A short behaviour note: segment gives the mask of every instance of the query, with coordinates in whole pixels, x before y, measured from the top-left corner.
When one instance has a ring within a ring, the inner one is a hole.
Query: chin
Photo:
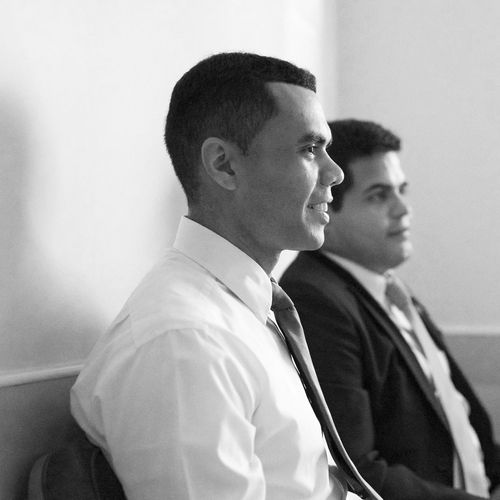
[[[323,231],[321,234],[322,235],[310,234],[308,238],[303,240],[292,248],[289,250],[306,251],[310,251],[320,249],[323,244],[325,240]]]
[[[403,258],[405,262],[408,258],[409,259],[413,252],[413,247],[411,243],[408,243],[403,249]]]
[[[407,252],[403,252],[405,253],[400,254],[396,257],[393,260],[391,267],[389,267],[393,269],[398,267],[405,263],[409,258],[411,253]]]

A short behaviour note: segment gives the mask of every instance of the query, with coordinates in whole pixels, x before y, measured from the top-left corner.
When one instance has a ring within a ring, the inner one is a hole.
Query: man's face
[[[269,86],[277,102],[279,113],[266,122],[251,143],[247,154],[239,158],[243,175],[236,191],[238,218],[243,225],[240,232],[244,235],[244,246],[251,248],[255,257],[274,255],[284,249],[315,249],[320,247],[324,240],[324,229],[329,220],[327,204],[331,199],[331,185],[341,183],[344,174],[326,153],[326,147],[332,137],[320,105],[314,92],[298,86],[273,82]]]
[[[375,272],[382,273],[401,264],[410,256],[412,249],[410,238],[410,209],[407,199],[407,183],[397,152],[387,152],[357,159],[350,164],[353,183],[349,190],[345,192],[341,210],[332,214],[333,222],[327,227],[325,248],[353,261]]]

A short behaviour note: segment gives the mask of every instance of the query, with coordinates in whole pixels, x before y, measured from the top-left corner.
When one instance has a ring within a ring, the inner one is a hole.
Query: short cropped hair
[[[344,182],[332,188],[333,200],[330,205],[334,211],[339,211],[342,207],[343,197],[353,183],[350,165],[354,160],[375,154],[393,151],[398,152],[401,148],[401,139],[389,130],[374,122],[351,119],[346,119],[328,122],[332,135],[332,141],[327,151],[330,156],[344,171]]]
[[[201,61],[183,75],[174,87],[166,121],[164,139],[174,168],[189,201],[196,199],[199,182],[199,167],[201,160],[201,145],[206,138],[215,137],[235,143],[245,155],[253,139],[267,120],[276,115],[278,110],[274,99],[266,83],[279,82],[298,85],[316,92],[316,79],[311,73],[283,60],[249,53],[235,52],[216,54]]]

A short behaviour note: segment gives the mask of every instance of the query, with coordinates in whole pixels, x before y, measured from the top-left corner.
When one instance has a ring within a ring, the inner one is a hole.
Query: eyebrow
[[[307,133],[299,139],[298,143],[315,143],[319,144],[324,145],[327,147],[332,143],[332,140],[327,141],[325,137],[322,135],[318,133]]]
[[[368,193],[372,191],[379,190],[391,190],[395,187],[391,184],[383,183],[376,183],[367,187],[364,191],[364,193]],[[406,180],[396,187],[399,191],[401,188],[405,188],[410,184]]]

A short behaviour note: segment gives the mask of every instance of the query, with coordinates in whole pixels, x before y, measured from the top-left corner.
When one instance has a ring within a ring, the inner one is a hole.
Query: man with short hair
[[[190,69],[177,83],[173,91],[165,129],[165,139],[172,163],[188,199],[188,215],[181,220],[174,245],[138,286],[106,334],[98,342],[72,390],[72,413],[91,440],[103,449],[130,500],[188,499],[311,500],[344,499],[347,492],[343,475],[329,465],[320,423],[311,407],[273,312],[271,273],[283,249],[317,249],[323,242],[332,185],[342,182],[343,173],[325,152],[331,134],[315,92],[315,76],[283,60],[243,53],[228,53],[211,56]]]
[[[360,472],[386,500],[469,500],[489,497],[488,489],[496,487],[500,479],[500,456],[498,446],[493,442],[490,422],[485,410],[445,346],[442,335],[419,302],[413,299],[393,271],[411,255],[410,227],[411,211],[407,196],[408,184],[400,163],[400,138],[375,122],[355,120],[340,120],[329,123],[333,141],[327,152],[345,172],[345,181],[332,190],[333,200],[330,206],[331,222],[325,231],[325,242],[321,250],[301,252],[283,275],[280,283],[292,299],[300,315],[318,377],[343,441]]]

